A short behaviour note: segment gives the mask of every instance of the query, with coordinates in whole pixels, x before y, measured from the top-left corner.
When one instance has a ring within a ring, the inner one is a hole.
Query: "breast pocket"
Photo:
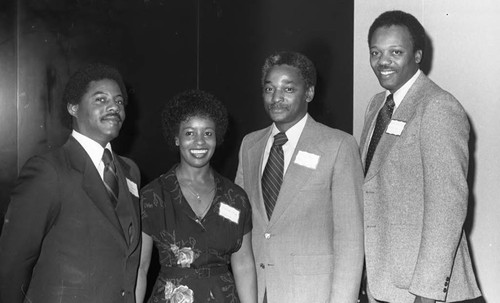
[[[326,176],[321,174],[317,174],[317,175],[309,177],[311,178],[306,178],[300,186],[300,190],[301,192],[308,191],[328,191],[330,188],[330,178]]]
[[[409,145],[413,145],[418,143],[419,133],[419,129],[413,125],[409,123],[407,123],[403,131],[400,136],[400,139],[399,144],[404,145],[402,146]]]

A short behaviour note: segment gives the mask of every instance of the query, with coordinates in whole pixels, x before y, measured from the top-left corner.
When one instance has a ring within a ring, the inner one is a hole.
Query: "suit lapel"
[[[265,149],[268,139],[271,134],[272,127],[268,127],[267,131],[264,131],[262,137],[258,138],[250,148],[248,152],[249,154],[249,159],[253,159],[257,161],[258,165],[253,165],[250,162],[248,166],[252,171],[248,174],[251,178],[248,184],[258,184],[251,190],[256,191],[252,196],[258,197],[255,207],[264,222],[268,222],[267,212],[264,205],[262,191],[261,181],[262,169],[263,169],[262,165],[264,154]]]
[[[385,93],[381,93],[376,95],[370,103],[368,112],[365,120],[365,124],[361,135],[360,146],[362,149],[361,158],[362,156],[363,169],[365,166],[365,162],[366,156],[370,141],[368,137],[370,133],[371,133],[375,126],[377,116],[380,109],[385,100]]]
[[[307,182],[314,170],[294,163],[296,157],[299,151],[306,151],[317,155],[321,158],[323,155],[316,147],[315,140],[317,133],[315,129],[316,122],[309,116],[295,149],[289,165],[283,179],[283,183],[270,221],[271,226],[280,220],[280,218],[286,210],[292,203],[297,194]]]
[[[126,244],[120,223],[112,206],[101,178],[98,172],[87,153],[79,143],[71,136],[66,144],[71,166],[82,174],[82,187],[90,199],[97,208],[110,223],[110,225],[113,227],[109,230],[120,243]]]
[[[392,120],[396,120],[401,121],[407,124],[413,118],[417,104],[422,98],[422,94],[421,87],[425,84],[426,76],[422,73],[408,91],[406,95],[392,116]],[[389,153],[393,146],[399,139],[405,135],[406,127],[405,127],[400,135],[393,135],[385,133],[382,136],[375,151],[369,170],[366,175],[365,180],[368,180],[378,173],[378,172],[384,163]]]
[[[128,185],[127,179],[135,183],[133,178],[130,174],[130,167],[126,162],[122,160],[120,156],[114,154],[117,164],[117,172],[119,177],[120,187],[120,194],[119,199],[126,211],[131,214],[131,221],[125,226],[123,231],[125,235],[127,242],[131,248],[135,247],[139,240],[139,233],[140,227],[139,220],[140,214],[138,198],[137,197],[133,197]]]

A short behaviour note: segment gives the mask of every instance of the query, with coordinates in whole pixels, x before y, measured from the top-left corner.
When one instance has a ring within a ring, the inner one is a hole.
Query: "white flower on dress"
[[[175,286],[172,282],[168,281],[167,281],[165,285],[164,294],[167,301],[171,299],[173,295],[175,287]]]
[[[172,282],[168,281],[167,281],[165,285],[165,298],[167,302],[174,303],[192,303],[194,302],[194,298],[193,291],[188,287],[184,285],[180,285],[176,287],[175,286]]]
[[[190,266],[194,261],[196,257],[194,252],[191,247],[186,247],[180,248],[176,245],[171,243],[170,247],[172,252],[173,252],[177,259],[177,264],[184,268],[186,267],[189,268]]]

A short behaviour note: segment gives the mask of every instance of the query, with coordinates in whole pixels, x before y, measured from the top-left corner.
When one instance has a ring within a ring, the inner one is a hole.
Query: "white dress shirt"
[[[104,164],[102,161],[103,153],[104,153],[104,149],[100,144],[86,136],[73,129],[73,130],[71,135],[80,143],[91,159],[98,172],[103,180]],[[106,146],[112,153],[111,144],[108,142]]]
[[[393,100],[395,104],[393,112],[393,116],[394,114],[409,90],[413,84],[414,84],[421,72],[421,71],[419,68],[416,73],[401,87],[393,94]],[[370,129],[370,134],[368,138],[370,143],[376,123],[373,123],[373,126],[371,130]],[[385,99],[387,99],[387,96],[391,94],[390,90],[386,90],[385,95]],[[381,107],[383,107],[385,103],[385,100],[384,103],[382,103]]]
[[[285,174],[290,162],[296,147],[299,139],[304,128],[309,115],[306,112],[306,115],[288,130],[285,133],[288,139],[288,141],[282,146],[284,154],[284,174]],[[271,134],[268,140],[265,148],[262,166],[261,176],[263,172],[268,159],[271,148],[274,140],[274,136],[280,132],[274,123],[273,124]]]
[[[413,84],[414,84],[421,72],[418,68],[416,73],[402,86],[393,94],[393,99],[395,103],[395,105],[393,113],[394,113],[402,101]],[[386,99],[390,92],[386,91]]]

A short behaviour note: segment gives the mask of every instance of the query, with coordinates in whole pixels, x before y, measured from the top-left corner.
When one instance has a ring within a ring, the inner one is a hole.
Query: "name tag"
[[[237,224],[238,224],[239,220],[240,211],[235,208],[230,206],[225,203],[221,202],[220,205],[219,211],[219,215]]]
[[[394,135],[400,136],[405,126],[406,122],[401,121],[397,120],[391,120],[389,125],[388,126],[386,133]]]
[[[126,179],[127,185],[130,193],[131,193],[138,198],[139,196],[138,189],[136,183],[135,183],[127,178]]]
[[[298,152],[294,161],[294,163],[312,169],[316,169],[317,166],[319,162],[320,157],[321,156],[310,153],[303,151],[298,151]]]

